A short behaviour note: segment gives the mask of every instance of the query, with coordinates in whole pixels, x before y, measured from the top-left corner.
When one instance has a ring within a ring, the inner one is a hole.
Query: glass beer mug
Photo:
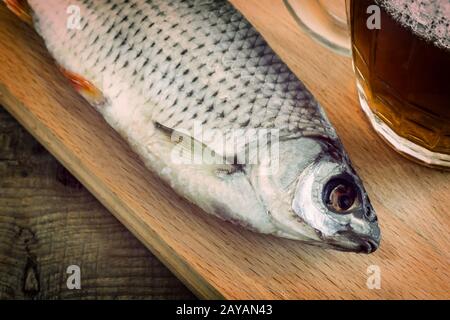
[[[412,159],[430,166],[445,168],[450,168],[450,0],[284,0],[286,5],[301,27],[315,39],[338,53],[352,55],[361,106],[375,129],[388,143],[401,153]]]

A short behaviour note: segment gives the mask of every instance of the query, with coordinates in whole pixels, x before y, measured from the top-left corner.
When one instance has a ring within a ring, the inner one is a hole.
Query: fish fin
[[[32,12],[31,8],[28,4],[27,0],[4,0],[5,3],[8,9],[10,10],[23,21],[30,25],[33,25]]]
[[[158,122],[156,124],[156,128],[163,132],[168,139],[174,144],[173,155],[175,161],[182,162],[186,164],[201,165],[208,169],[215,175],[221,177],[228,176],[243,170],[243,165],[235,164],[224,157],[218,154],[202,142],[189,135],[188,133],[176,129],[170,128]]]
[[[81,94],[90,104],[96,107],[102,106],[106,103],[106,99],[101,91],[91,82],[80,75],[67,70],[62,67],[59,67],[60,70],[65,77],[69,80],[71,84],[77,92]]]

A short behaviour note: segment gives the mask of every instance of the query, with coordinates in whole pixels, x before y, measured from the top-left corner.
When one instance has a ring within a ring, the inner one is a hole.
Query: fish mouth
[[[339,251],[356,252],[354,253],[370,254],[374,252],[378,249],[380,245],[381,237],[377,234],[373,236],[369,236],[367,235],[363,236],[347,231],[339,232],[339,237],[329,241],[334,248]]]
[[[331,242],[330,244],[333,249],[339,251],[347,252],[351,252],[363,254],[370,254],[374,252],[379,248],[379,244],[377,241],[370,239],[366,240],[350,243],[345,244],[337,242]]]
[[[360,242],[360,253],[364,253],[369,254],[375,252],[378,248],[380,243],[372,239],[368,239]]]

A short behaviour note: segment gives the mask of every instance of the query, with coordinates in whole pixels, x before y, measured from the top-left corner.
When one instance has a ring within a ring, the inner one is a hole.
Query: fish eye
[[[347,179],[341,178],[334,178],[329,181],[326,185],[324,189],[324,201],[328,208],[335,213],[346,214],[359,205],[358,189],[355,184]]]

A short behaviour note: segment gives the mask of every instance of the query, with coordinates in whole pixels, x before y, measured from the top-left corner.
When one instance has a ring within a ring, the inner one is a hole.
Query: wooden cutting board
[[[179,197],[145,168],[122,139],[110,128],[94,110],[73,91],[57,70],[38,36],[0,5],[0,102],[98,198],[107,208],[201,298],[253,299],[286,298],[450,298],[450,236],[450,174],[422,167],[403,158],[390,149],[372,130],[359,108],[350,60],[329,52],[308,38],[298,29],[281,2],[272,0],[232,0],[233,4],[247,16],[284,60],[305,83],[326,109],[366,186],[379,217],[383,238],[380,250],[370,256],[324,250],[292,241],[252,233],[222,222],[205,214]],[[367,288],[368,267],[372,265],[379,266],[381,273],[381,290]]]

